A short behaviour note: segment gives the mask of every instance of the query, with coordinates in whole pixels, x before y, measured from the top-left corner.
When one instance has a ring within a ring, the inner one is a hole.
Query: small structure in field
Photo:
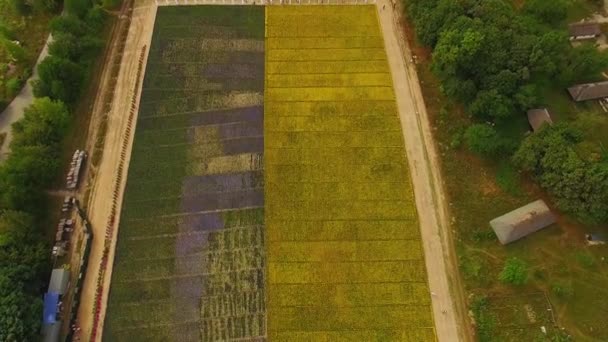
[[[576,41],[594,39],[598,37],[601,33],[600,25],[595,22],[585,22],[581,23],[569,24],[569,35],[571,41]]]
[[[541,108],[537,109],[532,109],[527,111],[527,115],[529,123],[535,133],[537,131],[546,123],[550,125],[554,123],[553,122],[551,116],[549,112],[546,108]]]
[[[587,234],[585,235],[586,239],[588,245],[603,245],[608,243],[608,238],[605,234],[599,233],[596,233],[592,234]]]
[[[601,82],[582,84],[576,85],[568,88],[568,91],[573,100],[577,102],[583,101],[600,99],[604,98],[608,98],[608,81]]]
[[[524,206],[492,220],[490,224],[502,245],[507,244],[522,238],[530,234],[546,227],[556,222],[555,217],[543,200],[538,200]]]

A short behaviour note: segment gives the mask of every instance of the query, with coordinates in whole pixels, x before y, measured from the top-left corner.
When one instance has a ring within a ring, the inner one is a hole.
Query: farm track
[[[464,290],[460,279],[455,248],[452,236],[446,197],[430,121],[427,113],[415,66],[407,61],[412,59],[412,53],[405,38],[399,28],[398,21],[402,12],[400,8],[394,11],[384,9],[393,7],[389,0],[379,0],[377,6],[386,46],[396,92],[401,95],[397,99],[413,182],[418,212],[421,222],[421,229],[425,251],[430,290],[436,294],[433,298],[433,307],[437,337],[439,341],[473,341],[473,335],[468,319]]]

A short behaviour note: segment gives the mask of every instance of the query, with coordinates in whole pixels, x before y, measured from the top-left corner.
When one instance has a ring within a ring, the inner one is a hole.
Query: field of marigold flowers
[[[277,7],[267,7],[265,118],[265,221],[267,244],[268,279],[267,283],[268,337],[272,341],[433,341],[435,336],[420,235],[390,73],[374,6],[327,6]]]

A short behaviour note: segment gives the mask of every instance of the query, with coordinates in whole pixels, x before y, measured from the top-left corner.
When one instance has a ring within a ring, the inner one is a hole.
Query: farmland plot
[[[195,7],[162,7],[158,10],[143,89],[121,218],[104,337],[108,341],[212,341],[234,339],[263,340],[266,329],[265,303],[264,188],[263,162],[264,12],[263,7],[215,6]]]
[[[267,284],[268,336],[271,341],[433,341],[435,336],[420,235],[391,79],[374,6],[269,6],[267,10],[265,117],[265,215],[268,274]]]

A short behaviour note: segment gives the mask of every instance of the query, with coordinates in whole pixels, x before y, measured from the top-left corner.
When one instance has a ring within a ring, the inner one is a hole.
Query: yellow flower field
[[[264,119],[265,221],[266,233],[268,338],[272,341],[436,341],[419,228],[392,82],[374,6],[268,6],[266,10],[266,75]]]

